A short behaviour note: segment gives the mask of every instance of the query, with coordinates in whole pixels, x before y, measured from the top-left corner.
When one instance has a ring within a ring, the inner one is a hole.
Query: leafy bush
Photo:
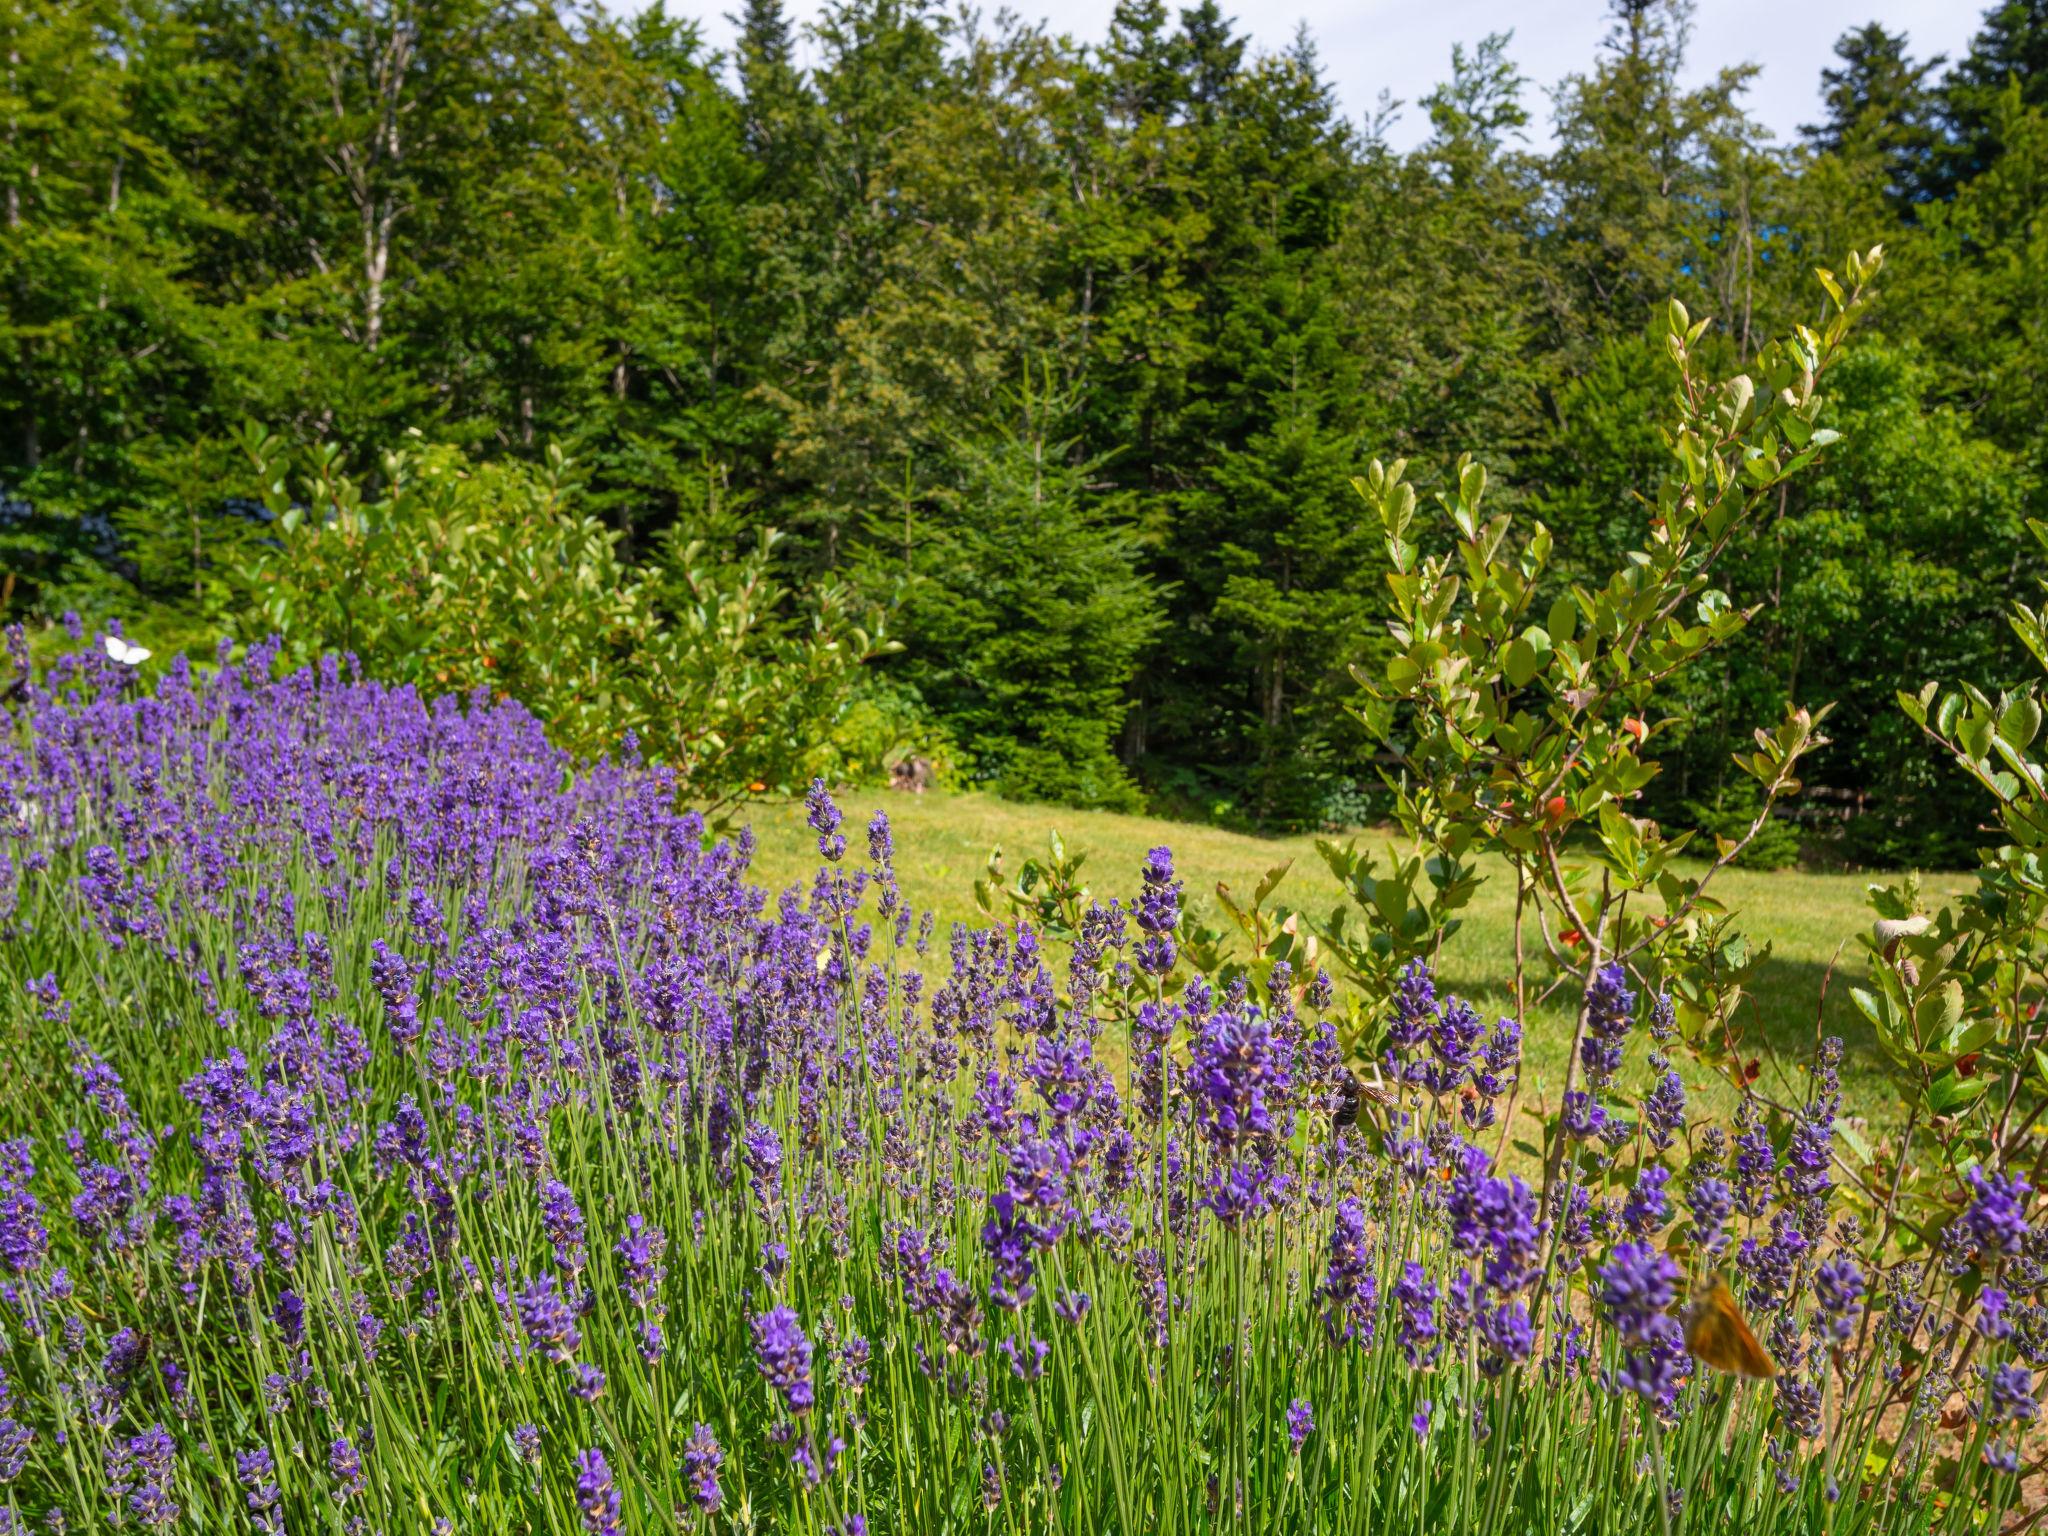
[[[1711,839],[1742,843],[1732,862],[1738,868],[1783,869],[1798,862],[1804,840],[1797,826],[1772,814],[1758,815],[1763,808],[1761,790],[1751,780],[1729,782],[1710,802],[1690,801],[1683,802],[1684,820]]]
[[[754,786],[786,786],[841,767],[834,736],[851,705],[861,664],[891,650],[879,610],[862,610],[844,586],[821,582],[798,595],[775,566],[776,531],[757,530],[735,555],[729,522],[716,545],[682,523],[668,531],[647,564],[623,558],[618,534],[577,509],[569,463],[552,449],[544,466],[472,463],[456,449],[417,440],[386,456],[378,494],[346,475],[335,447],[312,449],[295,488],[292,455],[282,440],[251,425],[241,440],[277,533],[246,573],[261,618],[302,662],[336,650],[355,656],[378,678],[440,691],[517,697],[544,718],[555,740],[581,754],[621,751],[630,733],[694,795],[715,801]]]

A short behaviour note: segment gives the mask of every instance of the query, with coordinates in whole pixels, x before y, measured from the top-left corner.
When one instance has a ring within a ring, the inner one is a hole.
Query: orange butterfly
[[[1710,1278],[1702,1294],[1689,1305],[1685,1320],[1685,1342],[1690,1353],[1708,1365],[1726,1373],[1767,1380],[1778,1375],[1778,1368],[1743,1318],[1725,1281],[1718,1273]]]

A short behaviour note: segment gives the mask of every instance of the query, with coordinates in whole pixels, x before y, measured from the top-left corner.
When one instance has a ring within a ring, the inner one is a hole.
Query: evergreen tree
[[[1116,736],[1133,671],[1160,623],[1158,588],[1138,569],[1136,541],[1093,484],[1100,465],[1077,456],[1077,442],[1056,437],[1072,410],[1040,370],[1004,398],[1004,420],[987,437],[961,448],[960,487],[938,498],[935,513],[921,524],[909,556],[917,577],[904,601],[905,623],[920,638],[908,668],[912,680],[973,756],[978,778],[1012,796],[1128,811],[1142,801],[1115,752]]]
[[[1186,616],[1152,670],[1157,746],[1186,760],[1231,766],[1184,783],[1183,793],[1229,804],[1256,823],[1316,821],[1323,802],[1351,769],[1331,756],[1344,734],[1341,701],[1351,693],[1345,666],[1367,629],[1365,606],[1378,561],[1356,515],[1348,477],[1362,466],[1360,361],[1345,343],[1332,253],[1351,197],[1350,142],[1310,49],[1259,61],[1235,80],[1229,122],[1204,185],[1215,208],[1196,361],[1179,463],[1201,477],[1174,499],[1174,540],[1158,566],[1176,585],[1175,609]]]
[[[1927,80],[1946,63],[1940,55],[1918,63],[1908,55],[1906,38],[1873,23],[1843,35],[1834,47],[1841,64],[1821,71],[1826,117],[1822,123],[1803,127],[1802,136],[1815,151],[1852,161],[1873,160],[1880,167],[1884,195],[1892,213],[1903,216],[1927,196],[1933,158],[1940,143],[1935,94]]]
[[[1581,357],[1616,332],[1634,332],[1670,294],[1726,299],[1755,277],[1766,220],[1748,192],[1762,135],[1741,110],[1740,97],[1755,70],[1751,66],[1723,69],[1706,85],[1686,90],[1681,81],[1691,21],[1691,0],[1612,0],[1613,22],[1603,56],[1592,73],[1568,77],[1556,94],[1557,148],[1547,168],[1550,200],[1548,239],[1560,279],[1570,286],[1564,346]],[[1754,332],[1754,316],[1745,316],[1740,331]]]
[[[1935,168],[1935,194],[1950,197],[1964,184],[1988,170],[2005,150],[2010,113],[2006,98],[2016,96],[2020,108],[2048,106],[2048,0],[1998,0],[1988,10],[1966,53],[1941,84],[1941,107],[1948,140]]]

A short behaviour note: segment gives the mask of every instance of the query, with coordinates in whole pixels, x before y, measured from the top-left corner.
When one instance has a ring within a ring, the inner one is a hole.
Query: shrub
[[[721,800],[756,785],[791,786],[845,766],[833,743],[864,663],[892,649],[879,610],[863,611],[844,587],[825,582],[800,593],[786,584],[775,563],[776,531],[764,528],[735,541],[724,523],[703,539],[686,523],[669,531],[649,563],[629,563],[614,532],[578,510],[571,465],[555,450],[542,468],[517,463],[473,464],[456,448],[415,441],[384,457],[380,495],[344,474],[336,448],[312,449],[294,490],[292,455],[280,439],[251,426],[241,440],[277,534],[246,574],[257,614],[301,663],[336,650],[357,657],[374,676],[427,690],[517,697],[543,717],[557,742],[583,754],[628,750],[627,738],[674,770],[679,784],[703,801]]]

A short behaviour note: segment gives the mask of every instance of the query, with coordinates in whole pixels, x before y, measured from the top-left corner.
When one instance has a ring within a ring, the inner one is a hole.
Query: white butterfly
[[[113,660],[121,665],[133,667],[147,660],[154,653],[148,648],[133,644],[117,636],[107,634],[103,641],[105,652]]]

